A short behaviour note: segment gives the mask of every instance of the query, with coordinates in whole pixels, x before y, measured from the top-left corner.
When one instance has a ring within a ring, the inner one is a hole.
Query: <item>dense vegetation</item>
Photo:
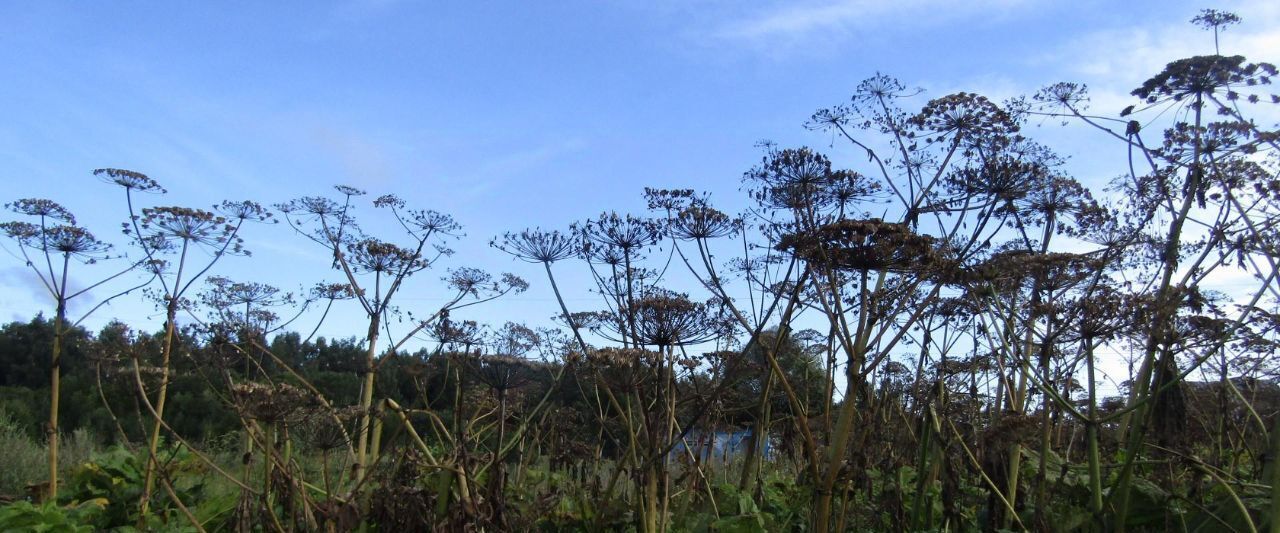
[[[444,272],[445,305],[418,309],[397,298],[429,284],[461,226],[447,215],[345,186],[267,207],[251,201],[224,201],[213,210],[143,205],[163,189],[138,171],[102,168],[94,174],[123,190],[124,238],[109,247],[53,200],[25,199],[8,204],[22,219],[2,225],[55,302],[46,314],[0,329],[0,495],[0,529],[381,530],[1041,530],[1280,531],[1280,395],[1274,358],[1280,331],[1279,136],[1257,122],[1280,98],[1266,92],[1276,67],[1216,53],[1177,60],[1133,91],[1134,104],[1116,116],[1089,112],[1085,86],[1065,82],[1002,104],[965,92],[930,99],[880,74],[861,83],[847,103],[815,112],[806,125],[858,148],[858,169],[843,169],[815,150],[764,145],[764,158],[742,177],[753,206],[733,217],[693,190],[646,190],[647,215],[605,213],[562,230],[529,229],[493,238],[492,247],[534,266],[557,296],[551,327],[478,324],[459,311],[523,291],[528,281],[464,267]],[[302,295],[218,275],[219,263],[252,247],[253,224],[278,221],[324,251],[335,276]],[[1063,158],[1025,134],[1024,125],[1076,121],[1128,151],[1109,190],[1092,191],[1067,174]],[[157,332],[114,322],[91,334],[67,304],[93,289],[93,314],[115,298],[149,297],[165,315]],[[570,309],[556,273],[575,260],[591,275],[595,308]],[[338,305],[361,309],[364,323],[341,325],[355,337],[328,340],[315,334]],[[1128,381],[1108,388],[1096,368],[1103,353],[1129,356]],[[1238,18],[1207,10],[1194,20],[1216,34]],[[716,438],[746,431],[750,436],[738,451],[726,454]]]

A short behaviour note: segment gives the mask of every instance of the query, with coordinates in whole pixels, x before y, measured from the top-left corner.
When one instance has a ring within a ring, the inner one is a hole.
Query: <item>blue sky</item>
[[[1116,111],[1130,102],[1123,95],[1172,59],[1212,51],[1212,37],[1186,23],[1203,6],[1236,11],[1245,21],[1224,35],[1224,51],[1275,62],[1280,46],[1280,6],[1257,0],[1208,5],[1181,1],[1140,2],[1005,0],[841,0],[782,2],[623,0],[599,2],[425,2],[362,0],[341,2],[10,2],[0,6],[0,62],[6,74],[0,90],[0,199],[49,196],[72,209],[90,229],[113,240],[124,214],[118,190],[91,177],[92,168],[121,167],[148,173],[171,191],[147,202],[202,206],[227,198],[274,203],[304,195],[327,194],[334,183],[401,195],[413,205],[452,213],[468,232],[449,265],[516,271],[534,284],[528,294],[470,315],[488,322],[543,318],[556,312],[542,274],[487,247],[492,235],[533,226],[561,228],[607,209],[641,211],[643,187],[687,187],[710,191],[721,206],[744,206],[738,177],[761,157],[756,141],[820,147],[855,170],[864,160],[826,136],[801,127],[813,110],[845,102],[857,82],[879,71],[924,88],[932,98],[963,89],[1003,99],[1058,81],[1088,82],[1098,109]],[[256,258],[227,260],[216,272],[235,278],[273,283],[288,289],[332,278],[324,253],[281,227],[251,229],[245,236]],[[0,320],[24,320],[47,305],[30,273],[10,254],[0,250]],[[1069,131],[1047,125],[1039,135],[1068,155],[1082,181],[1098,184],[1123,170]],[[159,326],[148,305],[123,301],[101,312],[90,326],[116,315],[140,327]],[[438,275],[429,272],[410,288],[405,305],[431,306]],[[584,307],[592,301],[580,283],[572,297]],[[358,334],[360,327],[335,329],[335,333]]]

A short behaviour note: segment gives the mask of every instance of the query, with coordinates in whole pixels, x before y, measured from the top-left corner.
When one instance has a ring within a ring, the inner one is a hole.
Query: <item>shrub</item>
[[[43,479],[47,474],[44,469],[45,461],[43,447],[35,443],[27,434],[19,423],[6,411],[0,409],[0,450],[4,450],[0,455],[0,496],[18,496],[25,495],[27,486]]]

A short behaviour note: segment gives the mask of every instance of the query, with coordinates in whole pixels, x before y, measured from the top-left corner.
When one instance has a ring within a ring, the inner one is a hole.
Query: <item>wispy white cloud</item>
[[[1068,81],[1089,80],[1091,108],[1103,113],[1117,113],[1125,107],[1136,102],[1129,92],[1149,77],[1159,72],[1172,60],[1213,53],[1213,38],[1211,33],[1189,23],[1192,13],[1188,13],[1185,21],[1161,27],[1143,28],[1109,28],[1086,33],[1075,38],[1051,52],[1034,58],[1034,63],[1058,65],[1055,69]],[[1251,61],[1280,61],[1280,9],[1271,1],[1246,0],[1224,7],[1244,18],[1242,24],[1228,28],[1220,37],[1221,53],[1225,55],[1243,55]]]
[[[480,172],[484,174],[507,174],[525,172],[536,168],[562,155],[580,151],[587,147],[587,143],[579,138],[569,138],[550,142],[502,155],[484,164]]]
[[[465,199],[480,198],[501,185],[517,177],[526,177],[535,172],[544,171],[549,164],[565,156],[585,150],[588,146],[587,142],[579,138],[568,138],[561,140],[553,140],[534,145],[527,148],[499,154],[479,165],[474,172],[454,177],[460,187],[459,197]]]
[[[783,53],[792,49],[817,43],[834,43],[845,39],[859,30],[885,27],[891,25],[901,28],[917,27],[980,14],[999,14],[1030,4],[1034,0],[973,0],[962,2],[943,0],[823,0],[802,2],[785,2],[738,17],[729,17],[728,21],[712,28],[708,34],[713,40],[773,50]]]

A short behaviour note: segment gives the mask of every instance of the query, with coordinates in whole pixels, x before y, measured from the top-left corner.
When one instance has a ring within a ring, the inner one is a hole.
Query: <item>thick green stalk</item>
[[[161,371],[161,379],[157,399],[154,405],[154,422],[148,446],[148,461],[144,479],[144,490],[141,496],[139,523],[144,525],[149,511],[149,501],[154,485],[158,463],[156,459],[162,427],[170,374],[170,364],[176,333],[176,317],[181,296],[180,290],[186,255],[189,249],[189,241],[184,240],[179,259],[179,264],[173,287],[167,296],[166,309],[166,331],[162,350]],[[142,395],[146,390],[141,390]]]
[[[847,371],[848,381],[840,415],[837,422],[834,433],[830,435],[826,469],[822,479],[817,480],[817,504],[815,508],[815,530],[824,533],[829,530],[834,486],[846,453],[857,412],[856,399],[859,384],[856,373],[865,360],[867,343],[870,335],[866,330],[867,318],[867,273],[863,271],[861,282],[861,296],[859,310],[858,328],[852,340],[847,339],[842,343],[848,347]],[[877,278],[877,290],[884,286],[886,275],[882,271]]]
[[[1194,141],[1192,167],[1188,172],[1184,187],[1185,195],[1177,213],[1170,223],[1162,258],[1163,266],[1162,277],[1155,296],[1155,316],[1148,334],[1142,368],[1148,371],[1148,376],[1140,376],[1135,385],[1134,402],[1143,402],[1132,412],[1125,454],[1125,463],[1112,493],[1117,501],[1117,531],[1123,533],[1128,510],[1135,460],[1143,446],[1143,440],[1152,409],[1146,402],[1149,389],[1151,375],[1155,375],[1157,354],[1160,345],[1172,331],[1178,303],[1175,298],[1178,292],[1172,281],[1174,273],[1178,269],[1182,227],[1188,218],[1201,182],[1200,168],[1201,146],[1200,131],[1202,119],[1203,96],[1198,94],[1195,103]]]
[[[752,438],[748,445],[745,458],[738,485],[741,492],[750,494],[753,489],[759,466],[764,441],[767,437],[771,414],[771,404],[770,399],[773,380],[773,372],[766,373],[762,397],[757,407],[756,425],[753,427]]]
[[[377,342],[379,337],[380,313],[375,310],[370,319],[370,323],[366,339],[368,345],[366,351],[364,365],[364,372],[360,403],[361,411],[356,462],[352,467],[354,482],[358,484],[364,479],[369,465],[368,452],[372,419],[373,391],[375,383],[375,369]]]
[[[1053,421],[1051,416],[1052,398],[1048,393],[1042,395],[1041,418],[1041,438],[1039,454],[1039,462],[1036,483],[1036,514],[1043,524],[1047,505],[1047,473],[1048,457],[1051,452],[1051,437],[1053,429]],[[1046,330],[1045,339],[1041,347],[1040,359],[1041,385],[1047,388],[1051,382],[1050,360],[1052,331],[1051,325],[1048,332]]]
[[[1087,369],[1088,412],[1087,429],[1087,446],[1090,492],[1090,508],[1095,524],[1100,519],[1103,508],[1103,494],[1101,474],[1097,412],[1096,379],[1093,344],[1091,339],[1086,338],[1084,342],[1086,351],[1085,358]]]
[[[1266,467],[1263,472],[1264,481],[1269,483],[1271,488],[1270,492],[1271,500],[1268,519],[1268,532],[1273,533],[1280,533],[1280,416],[1276,418],[1270,433],[1268,460]]]
[[[63,342],[66,326],[66,300],[59,295],[54,327],[54,336],[51,355],[51,380],[49,426],[47,431],[49,481],[46,498],[47,503],[56,501],[58,486],[58,469],[59,429],[58,422],[60,403],[60,370]],[[66,265],[64,261],[63,272],[63,284],[59,291],[65,292]]]
[[[918,530],[930,529],[928,522],[932,514],[932,502],[928,495],[929,489],[934,479],[933,475],[935,471],[930,468],[930,460],[934,448],[935,426],[932,405],[926,405],[921,419],[917,453],[916,478],[916,485],[912,513],[912,528]]]

